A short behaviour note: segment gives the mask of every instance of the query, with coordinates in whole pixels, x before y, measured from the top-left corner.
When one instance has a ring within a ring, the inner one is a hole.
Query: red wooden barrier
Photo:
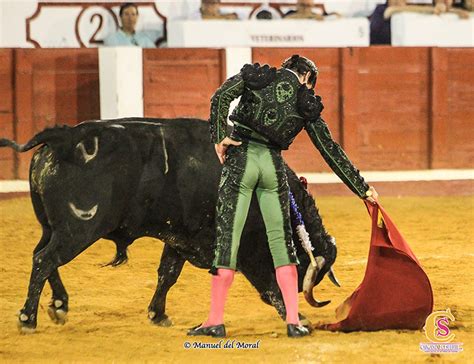
[[[356,161],[361,169],[387,170],[408,169],[428,169],[428,135],[430,94],[429,57],[429,48],[370,47],[359,49],[344,49],[345,59],[354,66],[351,70],[355,73],[353,80],[345,91],[344,100],[354,97],[350,105],[344,105],[344,112],[351,115],[350,120],[344,120],[344,128],[348,127],[349,133],[345,134],[344,140],[354,139],[347,152],[357,151]]]
[[[0,49],[0,137],[4,137],[13,139],[14,135],[13,124],[14,115],[13,92],[13,51],[9,49]],[[0,179],[14,179],[15,163],[15,156],[13,150],[1,148],[0,151]]]
[[[16,55],[15,73],[15,106],[16,112],[15,139],[22,143],[46,127],[61,124],[73,125],[81,121],[92,119],[98,119],[100,115],[98,60],[97,49],[20,49],[15,51]],[[27,180],[30,159],[33,152],[19,154],[18,178]]]
[[[269,48],[253,50],[253,60],[277,66],[287,57],[295,53],[307,56],[315,61],[321,69],[316,92],[322,95],[325,106],[323,116],[330,126],[334,139],[340,143],[358,168],[366,170],[381,170],[440,168],[472,168],[474,160],[474,129],[472,125],[474,118],[474,48],[416,48],[370,47],[339,49],[293,49]],[[72,124],[100,117],[98,58],[97,49],[0,49],[0,137],[12,138],[23,143],[45,127],[57,124]],[[144,110],[147,117],[191,117],[208,118],[210,97],[225,79],[225,51],[221,49],[144,49]],[[302,173],[330,170],[303,132],[285,155],[291,166]],[[0,149],[0,179],[27,178],[31,154],[16,155],[10,150]]]
[[[225,51],[220,49],[144,49],[144,56],[143,85],[144,89],[144,115],[148,117],[195,117],[207,119],[209,115],[210,97],[225,79]]]
[[[361,169],[383,170],[390,169],[421,169],[428,168],[428,163],[429,90],[429,48],[420,48],[369,47],[369,48],[323,49],[254,49],[253,60],[278,66],[287,56],[295,53],[306,56],[314,60],[320,69],[317,91],[323,98],[325,106],[323,117],[328,123],[335,140],[341,144],[353,162]],[[322,171],[328,169],[306,135],[302,134],[297,139],[285,156],[292,167],[299,171]]]
[[[472,168],[474,164],[474,55],[474,48],[433,48],[431,52],[432,58],[432,101],[431,105],[432,119],[431,142],[432,147],[431,168]]]

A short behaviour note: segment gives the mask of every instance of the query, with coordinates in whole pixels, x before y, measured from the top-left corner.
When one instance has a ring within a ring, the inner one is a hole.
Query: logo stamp
[[[445,311],[436,311],[431,313],[426,319],[424,329],[426,338],[430,341],[427,343],[420,343],[420,350],[427,353],[457,353],[463,351],[462,347],[463,343],[453,341],[456,335],[449,330],[449,321],[455,321],[455,318],[449,308]]]

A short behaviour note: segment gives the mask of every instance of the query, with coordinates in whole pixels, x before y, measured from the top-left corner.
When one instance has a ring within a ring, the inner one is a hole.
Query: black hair
[[[269,20],[273,19],[273,16],[271,12],[267,10],[264,9],[257,13],[256,18],[256,19],[263,20]]]
[[[316,85],[317,78],[319,71],[315,64],[308,58],[297,55],[293,55],[288,58],[282,63],[282,67],[292,70],[296,72],[301,75],[305,75],[308,72],[310,72],[310,76],[308,81],[309,81],[314,89],[315,83]]]
[[[121,17],[124,11],[125,10],[130,7],[134,7],[136,10],[138,16],[138,7],[135,3],[129,2],[122,4],[119,11],[119,16]]]

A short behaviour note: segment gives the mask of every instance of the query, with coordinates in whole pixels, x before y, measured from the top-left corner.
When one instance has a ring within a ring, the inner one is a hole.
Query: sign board
[[[355,46],[362,47],[369,46],[369,23],[368,18],[328,18],[323,21],[307,20],[273,20],[269,21],[249,20],[176,20],[168,22],[168,47],[175,47],[342,47]]]

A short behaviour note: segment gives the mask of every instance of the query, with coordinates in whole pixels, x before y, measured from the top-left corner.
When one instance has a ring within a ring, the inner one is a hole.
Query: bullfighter
[[[287,149],[302,129],[306,129],[313,143],[333,170],[347,186],[359,197],[374,203],[378,195],[374,188],[368,185],[342,149],[332,138],[326,123],[321,117],[323,106],[320,96],[315,96],[314,91],[318,75],[318,67],[309,59],[298,55],[294,55],[284,61],[280,69],[258,64],[245,64],[238,74],[225,81],[211,98],[210,123],[211,140],[215,145],[216,154],[223,165],[218,194],[216,222],[216,250],[212,269],[211,296],[210,312],[207,321],[189,330],[188,336],[205,335],[215,337],[225,337],[226,333],[223,318],[225,300],[235,274],[238,248],[254,190],[265,222],[268,241],[276,272],[276,278],[284,300],[286,311],[287,335],[292,338],[309,335],[309,330],[300,323],[298,313],[298,283],[296,266],[299,262],[293,246],[289,206],[289,191],[281,150]],[[241,100],[230,117],[235,125],[229,137],[226,132],[230,103],[240,96]]]

